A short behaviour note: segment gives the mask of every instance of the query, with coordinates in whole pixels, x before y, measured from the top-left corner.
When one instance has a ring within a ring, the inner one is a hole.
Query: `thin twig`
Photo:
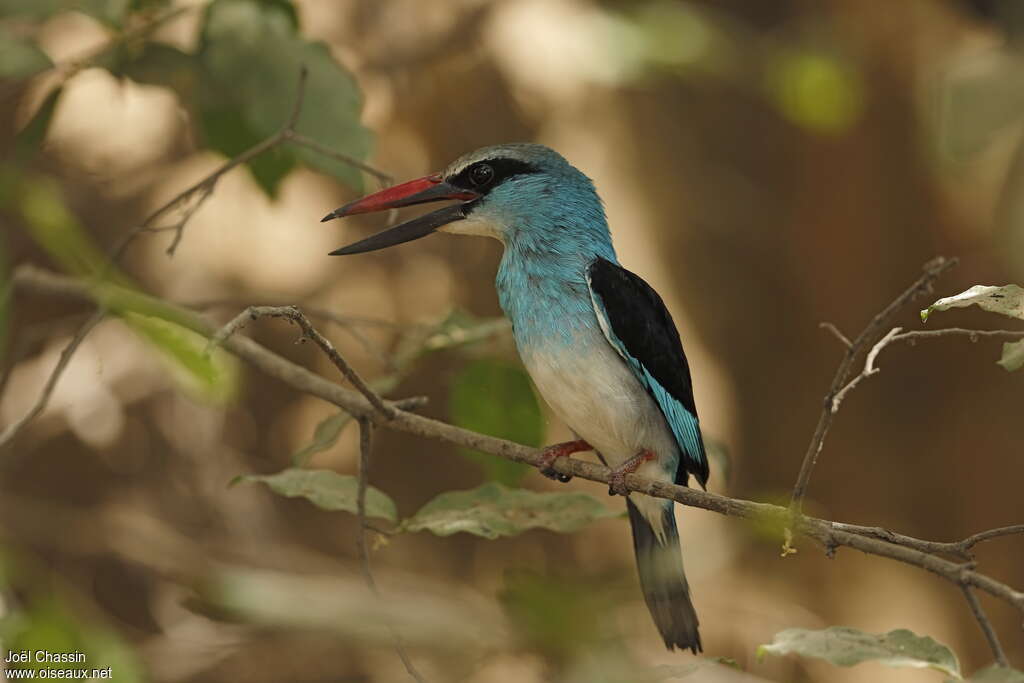
[[[981,629],[993,653],[996,663],[1001,667],[1009,667],[1009,664],[996,632],[973,590],[967,584],[962,584],[961,589],[965,598]]]
[[[363,574],[368,587],[379,598],[380,592],[375,580],[370,563],[366,532],[369,527],[366,520],[366,500],[372,443],[372,433],[373,425],[368,418],[359,418],[360,456],[357,485],[357,550]],[[393,638],[396,651],[411,678],[421,683],[425,683],[425,680],[415,667],[407,653],[402,637],[389,622],[388,628]]]
[[[973,561],[974,557],[971,551],[975,545],[984,541],[1011,535],[1024,534],[1024,524],[1013,525],[987,530],[974,534],[959,541],[949,542],[928,541],[905,535],[880,527],[873,527],[833,522],[833,529],[839,530],[880,539],[889,542],[922,551],[930,554],[941,553],[952,555],[968,562]]]
[[[794,514],[800,514],[810,478],[835,415],[833,408],[834,398],[846,384],[852,371],[854,360],[863,348],[872,343],[891,318],[904,306],[920,294],[930,291],[934,281],[957,263],[957,259],[947,259],[943,257],[938,257],[925,264],[923,274],[909,287],[872,319],[860,334],[849,344],[836,372],[824,401],[823,409],[806,452],[791,496],[790,507]]]
[[[855,388],[861,381],[879,372],[878,368],[875,367],[875,362],[879,353],[887,345],[898,335],[902,328],[895,327],[875,344],[866,356],[864,368],[861,373],[856,376],[839,390],[832,399],[829,405],[829,409],[833,414],[837,412],[842,401],[848,392]]]
[[[178,221],[168,226],[160,226],[160,231],[169,228],[175,233],[166,251],[169,256],[173,256],[182,239],[186,226],[199,209],[212,194],[221,178],[235,168],[286,142],[291,142],[310,148],[318,153],[350,165],[379,179],[390,179],[389,175],[365,163],[321,145],[297,133],[295,129],[303,109],[308,71],[304,66],[300,71],[294,103],[289,117],[278,131],[227,161],[203,178],[173,197],[154,211],[139,224],[129,229],[110,251],[109,260],[112,264],[117,263],[130,245],[141,233],[153,231],[155,222],[170,211],[190,201]]]
[[[386,173],[351,156],[333,150],[312,139],[300,134],[289,128],[284,133],[284,140],[296,145],[307,148],[321,155],[349,165],[372,176],[384,185],[393,185],[393,177]]]
[[[319,346],[343,375],[370,403],[382,415],[390,419],[395,417],[396,413],[394,408],[386,404],[380,396],[373,390],[340,354],[329,340],[320,333],[296,306],[250,306],[221,328],[211,339],[207,346],[207,353],[220,346],[231,336],[249,322],[262,317],[285,318],[297,324],[303,332],[303,337],[311,340]]]
[[[61,352],[57,363],[47,380],[42,391],[34,404],[22,417],[6,427],[0,435],[0,449],[6,447],[24,427],[44,410],[62,374],[66,368],[75,352],[86,337],[105,316],[105,312],[101,309],[93,313],[78,330]]]
[[[624,478],[625,487],[629,490],[738,518],[777,520],[790,523],[793,532],[813,539],[828,551],[843,546],[926,570],[958,586],[967,584],[1006,602],[1024,615],[1024,593],[962,563],[895,542],[845,529],[837,522],[799,515],[794,521],[791,510],[785,507],[728,497],[631,474]],[[223,347],[265,374],[300,392],[319,397],[354,415],[389,429],[441,441],[539,467],[545,464],[541,451],[404,411],[398,411],[393,419],[385,418],[363,395],[331,382],[272,352],[246,337],[239,335],[224,339]],[[16,288],[89,302],[96,293],[86,282],[33,267],[20,267],[13,276]],[[610,471],[602,465],[571,458],[560,458],[551,466],[559,472],[598,482],[608,483]],[[209,338],[215,336],[215,330],[200,317],[182,308],[154,298],[145,300],[155,308],[162,310],[188,329]],[[977,534],[969,540],[974,543],[996,536],[1016,533],[1007,528]]]
[[[839,330],[837,326],[829,322],[819,322],[819,328],[827,330],[831,333],[848,349],[852,346],[852,342]]]

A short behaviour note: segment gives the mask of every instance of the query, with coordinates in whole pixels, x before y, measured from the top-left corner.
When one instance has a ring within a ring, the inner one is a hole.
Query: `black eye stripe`
[[[495,158],[480,161],[470,165],[463,169],[457,174],[447,179],[449,183],[458,187],[471,190],[481,190],[485,193],[492,188],[509,178],[517,175],[538,173],[539,169],[532,165],[519,159],[505,158]],[[474,169],[481,165],[490,166],[493,171],[493,176],[483,189],[473,182],[471,175]]]

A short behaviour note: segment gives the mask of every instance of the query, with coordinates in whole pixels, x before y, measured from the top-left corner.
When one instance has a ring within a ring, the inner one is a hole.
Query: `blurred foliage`
[[[52,63],[45,53],[29,40],[14,33],[10,28],[0,25],[0,79],[19,79],[27,77],[51,67]]]
[[[276,494],[291,498],[304,498],[323,510],[357,513],[357,503],[358,481],[354,476],[343,475],[327,470],[314,470],[290,468],[272,475],[244,475],[236,478],[233,483],[264,483]],[[366,492],[366,516],[381,518],[397,523],[398,515],[394,501],[388,496],[374,487],[368,486]]]
[[[94,64],[108,69],[112,74],[147,84],[163,86],[175,92],[209,148],[232,158],[283,129],[296,107],[300,70],[308,71],[302,108],[294,129],[329,149],[354,159],[365,159],[371,145],[371,134],[360,124],[361,96],[353,76],[336,61],[325,44],[305,40],[301,35],[297,13],[290,0],[212,0],[202,14],[197,52],[187,52],[168,44],[137,38],[123,42],[115,35],[109,48],[95,56]],[[350,164],[304,148],[278,144],[247,163],[255,179],[268,195],[275,196],[283,178],[301,162],[328,174],[358,191],[363,187],[361,171]],[[144,21],[157,3],[102,0],[71,2],[64,0],[1,0],[0,15],[21,16],[42,20],[68,8],[82,11],[116,28],[134,11]],[[53,66],[42,52],[30,41],[3,29],[0,33],[0,78],[25,77]],[[30,123],[31,139],[42,139],[62,89],[56,88]],[[172,10],[151,20],[154,27],[181,11]]]
[[[1018,670],[994,664],[976,672],[967,679],[970,683],[1024,683],[1024,673]]]
[[[771,643],[758,647],[758,658],[768,654],[780,656],[790,654],[823,659],[837,666],[848,667],[870,661],[875,661],[891,667],[933,668],[958,680],[962,680],[959,663],[954,653],[946,646],[927,636],[918,636],[907,629],[898,629],[882,634],[870,634],[852,628],[836,626],[821,630],[812,630],[796,628],[787,629],[775,635]]]
[[[132,5],[132,0],[0,0],[0,16],[20,17],[37,21],[43,21],[60,12],[72,10],[84,13],[105,24],[115,27],[120,26]]]
[[[134,297],[130,294],[137,289],[132,280],[118,270],[94,244],[89,234],[65,204],[59,186],[52,179],[39,175],[27,175],[23,177],[8,167],[5,183],[10,183],[0,197],[0,205],[19,213],[34,240],[67,272],[86,278],[94,288],[98,303],[120,317],[126,325],[155,348],[168,363],[171,374],[187,389],[208,400],[222,402],[229,400],[235,393],[238,382],[237,361],[223,351],[206,353],[206,339],[183,327],[175,319],[164,317],[160,307],[150,305],[145,297]]]
[[[598,519],[619,516],[590,495],[577,492],[555,492],[541,493],[520,489],[513,489],[496,482],[489,482],[475,489],[442,493],[426,504],[414,516],[402,522],[401,529],[407,531],[428,531],[441,536],[464,532],[490,539],[515,535],[534,528],[542,528],[563,533],[574,532]]]
[[[540,406],[529,378],[522,366],[491,358],[472,361],[463,369],[453,383],[449,400],[449,413],[454,424],[470,430],[534,447],[542,445],[545,430]],[[461,455],[481,465],[486,478],[511,486],[518,485],[530,466],[469,449],[460,449]]]
[[[1024,289],[1016,285],[996,286],[975,285],[960,294],[939,299],[935,303],[920,311],[921,321],[927,322],[932,312],[977,305],[983,310],[1000,314],[1018,320],[1024,320]],[[997,363],[1008,371],[1014,371],[1024,366],[1024,339],[1014,342],[1003,343],[1001,358]]]
[[[29,563],[23,559],[3,552],[0,570],[0,642],[4,659],[9,652],[44,650],[48,652],[82,653],[86,659],[80,663],[52,663],[32,661],[6,665],[8,669],[35,671],[38,679],[43,677],[42,671],[49,670],[50,677],[57,678],[56,673],[82,669],[111,669],[111,677],[106,679],[121,683],[141,683],[147,679],[138,657],[110,626],[106,625],[93,613],[88,613],[88,618],[82,619],[70,607],[81,602],[67,585],[50,586],[50,581],[58,579],[40,567],[28,569]],[[3,594],[16,591],[18,599],[4,607]]]
[[[311,442],[291,456],[293,464],[299,467],[304,466],[314,454],[327,450],[335,444],[346,426],[353,420],[350,414],[344,412],[340,412],[323,419],[315,428],[313,438]]]
[[[572,581],[525,571],[508,571],[505,575],[505,585],[499,596],[507,614],[527,647],[543,652],[558,663],[570,660],[579,650],[613,648],[622,656],[621,642],[614,638],[614,627],[605,616],[614,610],[614,593],[608,585],[576,578]]]

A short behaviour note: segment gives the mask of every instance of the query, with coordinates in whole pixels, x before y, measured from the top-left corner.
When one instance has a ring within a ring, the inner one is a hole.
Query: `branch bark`
[[[924,569],[958,586],[971,586],[1002,600],[1024,614],[1024,593],[975,570],[973,564],[952,561],[905,541],[906,537],[896,535],[888,539],[878,537],[877,528],[859,527],[792,513],[792,508],[727,497],[630,474],[624,478],[626,489],[738,518],[776,520],[783,525],[788,524],[796,534],[815,540],[830,554],[840,547],[847,547]],[[544,466],[541,451],[404,411],[394,402],[384,402],[396,410],[394,418],[386,417],[363,395],[331,382],[285,359],[246,337],[234,335],[224,340],[223,347],[265,374],[275,378],[297,391],[319,397],[360,418],[386,428],[478,450],[536,467]],[[15,271],[13,280],[16,288],[29,292],[91,301],[93,290],[82,281],[23,265]],[[207,337],[213,337],[216,330],[196,314],[158,299],[147,300],[148,310],[163,311],[178,324]],[[570,458],[559,458],[552,467],[560,473],[608,484],[610,472],[605,466]],[[960,542],[966,546],[991,538],[1017,532],[1017,527],[1006,527],[985,532]]]
[[[837,335],[847,348],[825,397],[823,409],[806,452],[791,496],[790,509],[795,515],[800,513],[812,473],[835,415],[835,399],[849,380],[855,359],[862,350],[873,344],[881,331],[897,312],[919,295],[930,291],[934,281],[957,263],[957,259],[949,259],[939,256],[923,266],[924,273],[911,285],[872,319],[860,334],[850,343],[834,325],[826,323],[825,327]]]

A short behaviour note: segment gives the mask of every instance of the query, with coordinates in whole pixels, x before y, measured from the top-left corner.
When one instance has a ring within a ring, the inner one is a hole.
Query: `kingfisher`
[[[618,264],[602,203],[591,180],[554,150],[540,144],[514,143],[481,148],[456,159],[444,171],[384,189],[338,208],[322,220],[445,200],[455,202],[330,253],[341,256],[368,252],[419,239],[435,231],[497,238],[505,247],[495,281],[500,305],[511,321],[517,350],[539,393],[577,438],[542,449],[543,475],[568,481],[551,467],[557,458],[592,450],[611,471],[608,494],[625,495],[642,592],[654,622],[668,649],[702,650],[696,615],[685,574],[672,502],[626,490],[623,477],[633,472],[661,481],[687,485],[691,474],[705,488],[709,470],[693,395],[690,370],[675,324],[661,297],[642,278]]]

